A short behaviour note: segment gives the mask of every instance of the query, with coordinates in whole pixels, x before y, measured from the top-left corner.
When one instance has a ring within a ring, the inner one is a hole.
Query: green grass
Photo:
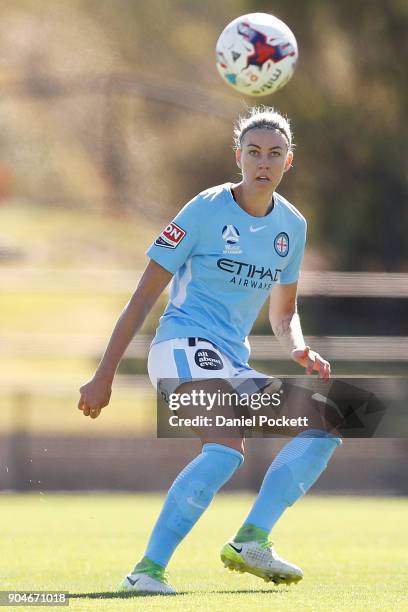
[[[2,495],[0,506],[1,567],[2,589],[68,590],[72,595],[69,609],[76,610],[196,610],[219,611],[223,610],[324,611],[408,611],[407,590],[408,500],[396,498],[307,497],[287,513],[273,534],[278,553],[303,567],[305,579],[295,587],[271,586],[252,576],[227,572],[219,561],[219,548],[244,518],[253,497],[246,495],[220,495],[176,553],[170,566],[171,581],[180,594],[174,597],[129,597],[115,592],[118,582],[141,556],[149,533],[161,505],[162,496],[142,495]]]

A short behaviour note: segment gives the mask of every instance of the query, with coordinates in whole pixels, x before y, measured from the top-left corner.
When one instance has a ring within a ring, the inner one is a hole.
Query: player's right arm
[[[146,317],[172,277],[173,274],[151,259],[144,272],[134,293],[121,314],[115,326],[101,361],[92,379],[79,388],[81,396],[77,407],[86,415],[96,419],[104,406],[108,405],[110,400],[112,383],[118,366],[125,351],[134,336],[141,327]]]

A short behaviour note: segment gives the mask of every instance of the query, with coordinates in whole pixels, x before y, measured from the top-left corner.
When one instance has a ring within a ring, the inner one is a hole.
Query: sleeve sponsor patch
[[[186,235],[186,231],[181,228],[172,221],[164,230],[160,235],[155,241],[154,244],[157,246],[174,249],[178,246]]]

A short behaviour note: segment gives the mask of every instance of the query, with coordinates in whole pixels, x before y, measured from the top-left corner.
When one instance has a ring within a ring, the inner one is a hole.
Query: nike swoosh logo
[[[139,578],[135,580],[133,580],[129,577],[127,577],[128,582],[133,586],[141,579]]]
[[[239,553],[242,551],[242,547],[240,548],[238,548],[231,544],[229,544],[232,549]]]
[[[265,224],[265,226],[261,226],[256,228],[252,227],[252,224],[249,229],[250,229],[250,233],[251,231],[252,233],[257,232],[267,227]]]
[[[201,509],[206,510],[207,507],[205,506],[203,506],[194,501],[195,500],[191,497],[188,497],[187,500],[188,503],[193,506]]]

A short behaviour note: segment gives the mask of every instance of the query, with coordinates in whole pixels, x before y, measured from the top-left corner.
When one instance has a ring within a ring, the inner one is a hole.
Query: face
[[[279,184],[284,173],[290,168],[293,158],[293,152],[288,151],[288,146],[284,137],[279,131],[262,128],[255,128],[250,130],[245,134],[241,145],[241,149],[236,149],[236,157],[237,165],[242,169],[243,185],[257,192],[272,193]]]

